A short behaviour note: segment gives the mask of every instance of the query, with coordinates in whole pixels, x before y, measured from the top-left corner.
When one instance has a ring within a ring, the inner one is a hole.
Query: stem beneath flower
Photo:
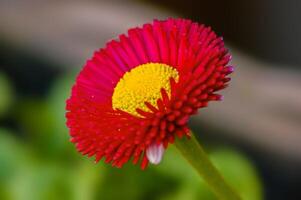
[[[190,139],[184,137],[180,139],[176,139],[175,144],[177,148],[189,163],[196,169],[199,174],[205,181],[219,199],[226,200],[239,200],[241,199],[237,193],[233,190],[231,186],[226,183],[224,179],[209,159],[206,153],[201,146],[193,134],[192,132]]]

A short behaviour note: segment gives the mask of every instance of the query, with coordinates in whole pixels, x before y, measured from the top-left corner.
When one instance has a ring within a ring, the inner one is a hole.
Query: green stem
[[[239,200],[241,199],[237,193],[232,189],[232,187],[227,184],[224,179],[209,159],[207,155],[201,146],[192,133],[190,139],[184,137],[180,139],[176,139],[175,144],[178,149],[189,163],[194,167],[201,176],[216,195],[219,199],[226,200]]]

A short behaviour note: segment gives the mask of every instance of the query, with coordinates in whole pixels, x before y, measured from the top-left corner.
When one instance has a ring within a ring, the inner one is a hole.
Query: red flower
[[[231,66],[227,66],[230,56],[224,46],[223,40],[217,36],[209,27],[183,19],[170,19],[163,21],[154,20],[152,24],[144,24],[143,27],[130,29],[127,35],[121,34],[118,40],[113,40],[107,44],[105,48],[95,52],[93,57],[86,64],[78,76],[75,84],[72,89],[71,97],[67,101],[67,125],[70,129],[71,141],[76,144],[76,149],[84,155],[95,156],[97,162],[103,158],[114,166],[120,167],[131,159],[135,165],[142,157],[141,166],[142,170],[146,167],[149,161],[155,164],[159,163],[166,147],[174,141],[175,137],[189,136],[189,130],[187,123],[190,115],[197,113],[197,109],[207,106],[208,102],[212,100],[221,100],[221,96],[214,92],[227,87],[226,83],[231,79],[226,77],[234,70]]]

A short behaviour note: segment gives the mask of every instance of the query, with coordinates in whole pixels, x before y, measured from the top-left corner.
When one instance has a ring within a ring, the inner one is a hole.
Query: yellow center
[[[127,112],[136,116],[140,116],[136,111],[137,107],[145,111],[150,111],[145,104],[145,102],[148,102],[157,108],[157,101],[161,96],[160,88],[164,88],[170,96],[170,83],[169,81],[171,77],[178,81],[179,76],[178,71],[174,68],[168,65],[160,63],[148,63],[137,66],[130,71],[124,74],[124,75],[119,81],[114,89],[112,99],[112,103],[113,109],[119,109],[123,111]]]

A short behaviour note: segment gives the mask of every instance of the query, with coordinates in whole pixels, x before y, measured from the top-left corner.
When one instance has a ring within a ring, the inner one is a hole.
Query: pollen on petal
[[[150,163],[155,164],[159,164],[161,161],[165,150],[163,145],[161,142],[159,145],[156,143],[151,144],[148,148],[147,147],[146,154],[148,159]]]

